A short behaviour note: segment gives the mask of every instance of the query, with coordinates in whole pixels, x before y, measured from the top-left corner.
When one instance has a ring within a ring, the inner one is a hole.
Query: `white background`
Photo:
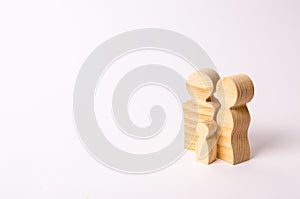
[[[300,172],[300,140],[299,95],[300,9],[300,4],[298,0],[281,1],[277,0],[227,1],[177,1],[172,0],[130,1],[121,0],[93,1],[23,1],[1,1],[0,6],[0,175],[0,198],[165,198],[287,198],[299,198]],[[248,74],[254,81],[256,90],[255,97],[249,106],[252,116],[252,123],[249,131],[253,159],[240,165],[232,166],[220,160],[208,166],[195,162],[195,153],[189,152],[172,166],[159,172],[145,175],[130,175],[116,172],[105,167],[92,158],[81,144],[75,129],[72,114],[72,94],[76,77],[81,65],[92,50],[104,41],[121,32],[144,27],[164,28],[179,32],[191,38],[204,48],[216,65],[221,76],[243,73]]]

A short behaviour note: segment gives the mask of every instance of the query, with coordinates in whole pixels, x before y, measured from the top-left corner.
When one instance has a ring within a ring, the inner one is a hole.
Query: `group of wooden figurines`
[[[184,136],[185,148],[196,152],[196,160],[205,164],[209,164],[213,162],[218,158],[232,164],[237,164],[250,159],[250,147],[248,139],[248,130],[250,122],[250,115],[246,103],[250,102],[254,95],[254,88],[253,83],[247,75],[237,75],[228,77],[220,78],[217,72],[211,69],[204,69],[195,72],[189,76],[186,82],[188,91],[192,99],[183,104],[184,120]]]

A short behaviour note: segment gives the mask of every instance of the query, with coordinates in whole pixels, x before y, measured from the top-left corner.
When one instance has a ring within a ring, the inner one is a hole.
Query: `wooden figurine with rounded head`
[[[232,164],[237,164],[250,159],[250,148],[248,138],[248,128],[250,124],[250,115],[246,103],[250,102],[254,95],[254,87],[253,83],[250,78],[246,75],[234,75],[236,76],[226,77],[222,78],[217,84],[217,97],[221,103],[221,107],[217,115],[218,130],[220,134],[218,141],[217,152],[217,157],[223,160]]]
[[[184,120],[184,124],[185,148],[196,151],[196,160],[206,164],[210,164],[212,162],[216,160],[217,150],[217,141],[218,137],[217,130],[217,123],[215,122],[215,118],[219,105],[218,101],[216,99],[213,94],[215,90],[218,79],[219,81],[219,76],[214,70],[210,69],[203,69],[194,73],[189,76],[186,83],[188,91],[192,98],[192,99],[188,101],[183,104]]]

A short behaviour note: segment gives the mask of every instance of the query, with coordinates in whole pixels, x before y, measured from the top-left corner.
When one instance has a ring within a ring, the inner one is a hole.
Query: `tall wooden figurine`
[[[219,81],[219,76],[214,70],[210,69],[203,69],[199,71],[194,73],[189,76],[186,83],[188,91],[192,98],[192,99],[188,101],[183,104],[184,122],[185,148],[196,151],[196,160],[206,164],[210,164],[212,162],[216,160],[217,150],[217,141],[218,137],[217,130],[217,124],[215,120],[216,113],[219,106],[219,103],[213,95],[218,79]]]
[[[246,103],[250,102],[254,95],[254,86],[251,80],[248,76],[244,75],[234,75],[236,76],[226,77],[221,79],[217,84],[217,96],[221,104],[221,107],[217,115],[218,130],[220,134],[218,141],[217,152],[217,156],[221,159],[232,164],[236,164],[250,159],[250,148],[248,138],[248,129],[250,122],[250,115]]]

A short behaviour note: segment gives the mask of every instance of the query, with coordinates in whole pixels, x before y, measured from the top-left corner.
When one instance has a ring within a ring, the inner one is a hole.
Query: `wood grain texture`
[[[254,87],[253,83],[249,77],[245,75],[234,75],[236,76],[226,77],[221,79],[217,84],[217,96],[221,105],[221,107],[217,115],[218,130],[220,134],[218,141],[217,152],[217,157],[231,164],[237,164],[245,161],[250,159],[250,147],[248,139],[248,130],[250,123],[251,118],[246,104],[251,101],[254,95]]]
[[[183,104],[184,120],[185,148],[196,151],[196,160],[206,164],[210,164],[212,162],[216,160],[217,151],[216,146],[218,136],[217,133],[217,125],[214,120],[219,107],[219,103],[213,95],[218,79],[219,81],[219,76],[214,70],[210,69],[203,69],[199,71],[194,73],[189,76],[186,83],[189,94],[191,95],[192,99],[188,101]]]

